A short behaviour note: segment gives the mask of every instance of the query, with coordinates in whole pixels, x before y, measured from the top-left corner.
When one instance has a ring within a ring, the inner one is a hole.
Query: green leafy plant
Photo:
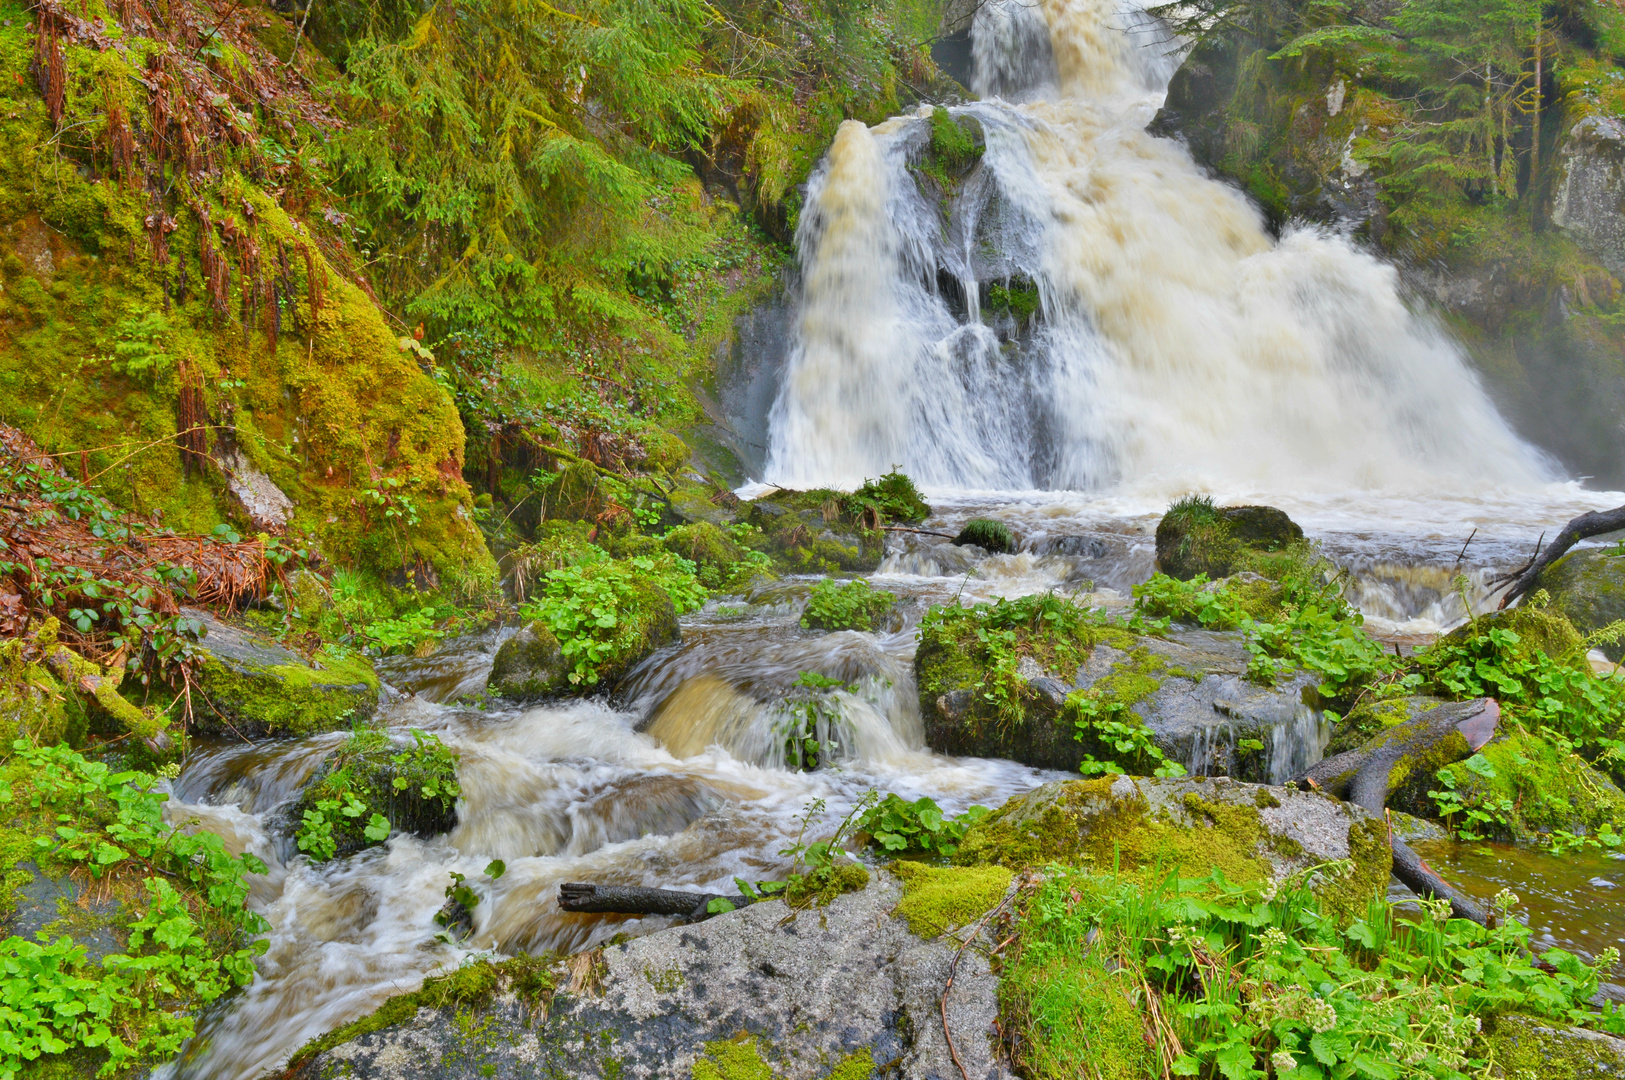
[[[1156,743],[1150,730],[1127,702],[1103,698],[1088,691],[1075,691],[1067,698],[1067,709],[1074,721],[1077,740],[1106,748],[1113,756],[1103,761],[1087,754],[1079,767],[1082,772],[1090,775],[1104,773],[1177,777],[1186,775],[1186,770],[1180,763],[1167,760],[1163,751]]]
[[[890,853],[930,853],[946,858],[953,858],[966,830],[991,812],[987,807],[975,806],[951,818],[945,816],[934,800],[924,796],[911,802],[889,792],[884,798],[858,815],[853,822],[854,831],[868,835],[870,844]]]
[[[699,609],[709,594],[696,578],[693,562],[668,552],[657,556],[638,556],[625,560],[591,558],[547,572],[541,595],[519,606],[525,620],[539,619],[554,633],[571,668],[570,681],[594,686],[605,669],[644,647],[649,623],[661,616],[657,606],[668,598],[679,614]]]
[[[1030,1075],[1047,1078],[1087,1074],[1097,1061],[1152,1074],[1235,1078],[1434,1077],[1464,1080],[1486,1064],[1476,1058],[1481,1020],[1502,1011],[1525,1013],[1564,1022],[1619,1028],[1625,1019],[1588,1003],[1618,953],[1610,949],[1590,965],[1560,949],[1548,950],[1537,960],[1528,953],[1529,930],[1509,914],[1518,900],[1504,891],[1494,902],[1499,915],[1493,930],[1449,917],[1448,903],[1426,901],[1422,918],[1410,921],[1380,896],[1371,896],[1364,916],[1344,927],[1324,915],[1314,890],[1350,872],[1348,864],[1330,863],[1302,871],[1277,884],[1234,886],[1217,873],[1194,881],[1157,870],[1150,878],[1051,866],[1018,922],[1020,944],[1003,975],[1004,995],[1029,1054]]]
[[[874,588],[861,578],[842,582],[827,577],[812,588],[801,621],[802,627],[827,630],[873,630],[877,620],[892,610],[897,598],[894,593]]]
[[[810,771],[826,766],[851,744],[851,735],[840,703],[832,698],[832,692],[855,693],[857,686],[811,671],[803,671],[793,683],[790,693],[778,709],[773,725],[774,734],[786,767]]]
[[[297,847],[318,861],[332,858],[342,850],[354,850],[386,840],[395,826],[392,819],[403,819],[409,828],[420,823],[418,819],[427,813],[444,820],[462,793],[456,779],[457,755],[435,735],[410,728],[411,746],[399,747],[385,731],[366,729],[355,732],[328,760],[321,775],[302,798],[302,821],[295,835]]]
[[[63,747],[37,749],[20,740],[13,745],[15,767],[0,789],[0,804],[9,804],[13,823],[38,828],[30,856],[39,866],[81,870],[96,879],[116,868],[130,918],[122,924],[123,948],[95,961],[70,935],[37,941],[12,936],[0,945],[0,1076],[15,1076],[30,1063],[81,1049],[106,1054],[102,1074],[112,1074],[139,1060],[157,1061],[173,1055],[194,1032],[196,1011],[254,977],[254,959],[265,951],[265,940],[251,940],[269,928],[247,905],[247,874],[267,871],[254,855],[231,856],[218,836],[202,830],[190,835],[164,822],[162,794],[152,791],[154,778],[141,773],[113,771]]]

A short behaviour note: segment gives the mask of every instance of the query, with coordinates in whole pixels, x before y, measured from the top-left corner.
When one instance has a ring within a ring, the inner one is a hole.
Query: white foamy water
[[[897,465],[927,486],[953,489],[1118,491],[1131,498],[1219,487],[1281,495],[1323,492],[1456,492],[1485,485],[1531,492],[1554,478],[1552,467],[1501,420],[1457,346],[1433,321],[1402,302],[1394,270],[1326,231],[1301,227],[1274,241],[1243,194],[1204,175],[1179,143],[1145,134],[1176,62],[1164,28],[1112,0],[993,0],[979,8],[973,32],[978,92],[992,96],[958,110],[982,121],[988,149],[945,220],[907,169],[930,137],[925,112],[870,128],[846,122],[812,181],[798,234],[804,277],[794,345],[772,421],[766,480],[787,486],[853,485]],[[1038,324],[1018,340],[982,324],[976,299],[989,283],[1014,277],[1034,281],[1042,297]]]
[[[252,904],[273,927],[253,984],[200,1021],[200,1036],[160,1077],[249,1080],[273,1069],[308,1040],[370,1012],[387,999],[478,953],[575,953],[621,932],[648,932],[671,920],[572,915],[557,910],[557,884],[573,880],[732,892],[734,878],[782,879],[791,863],[780,854],[801,827],[798,817],[814,798],[828,802],[808,836],[827,835],[864,791],[894,791],[910,799],[929,794],[951,814],[974,804],[994,805],[1045,780],[1046,775],[1008,762],[945,758],[925,751],[911,670],[912,635],[831,634],[815,639],[784,639],[790,616],[780,616],[776,643],[757,626],[691,633],[686,649],[648,667],[634,708],[621,711],[591,700],[490,715],[397,696],[384,709],[392,730],[429,727],[460,755],[458,826],[443,838],[394,837],[383,847],[317,866],[293,850],[288,806],[340,735],[204,751],[178,780],[168,816],[221,833],[233,851],[253,850],[271,869],[253,880]],[[806,773],[784,767],[783,692],[803,669],[851,681],[830,699],[833,768]],[[466,875],[482,895],[468,940],[451,942],[433,921],[453,870]],[[422,673],[432,692],[447,680],[473,677],[429,662]],[[481,874],[493,858],[506,862],[506,873],[494,882]]]

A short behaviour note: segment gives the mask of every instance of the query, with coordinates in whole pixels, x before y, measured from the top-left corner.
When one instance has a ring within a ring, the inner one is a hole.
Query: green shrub
[[[931,509],[924,501],[911,479],[896,469],[877,480],[869,480],[843,500],[847,514],[852,517],[861,519],[865,510],[873,510],[882,522],[913,524],[924,520],[931,515]]]
[[[825,578],[813,587],[800,622],[803,628],[829,630],[873,630],[877,620],[893,609],[897,598],[889,591],[875,589],[862,579],[854,579],[844,582]]]

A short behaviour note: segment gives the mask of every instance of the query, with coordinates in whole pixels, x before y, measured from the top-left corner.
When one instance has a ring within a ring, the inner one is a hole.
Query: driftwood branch
[[[1538,541],[1535,551],[1522,566],[1492,580],[1490,584],[1492,588],[1510,584],[1499,604],[1499,609],[1504,609],[1517,599],[1533,591],[1537,585],[1542,572],[1568,552],[1576,542],[1590,537],[1625,529],[1625,505],[1609,510],[1588,512],[1574,518],[1565,525],[1551,544],[1542,550]]]
[[[716,898],[726,900],[736,908],[752,902],[743,896],[626,886],[601,886],[588,883],[565,882],[559,885],[559,908],[569,912],[682,917],[694,921],[702,920],[714,913],[708,911],[709,903]]]
[[[1499,704],[1488,698],[1440,706],[1378,735],[1359,748],[1316,763],[1295,782],[1357,804],[1374,813],[1382,813],[1395,785],[1413,777],[1413,768],[1395,768],[1405,762],[1428,761],[1431,769],[1469,757],[1493,738],[1500,716]],[[1390,831],[1394,875],[1416,894],[1448,899],[1454,916],[1486,925],[1488,914],[1476,901],[1438,876],[1409,846]]]
[[[957,534],[949,534],[937,531],[907,527],[895,526],[879,526],[884,531],[891,531],[934,536],[950,539],[954,539]]]

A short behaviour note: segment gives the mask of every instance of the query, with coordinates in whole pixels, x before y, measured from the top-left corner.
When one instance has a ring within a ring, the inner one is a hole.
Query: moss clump
[[[1625,555],[1595,550],[1572,551],[1542,572],[1539,585],[1551,595],[1550,609],[1565,616],[1580,634],[1591,634],[1625,618]],[[1601,642],[1598,646],[1611,660],[1618,662],[1625,658],[1625,639]]]
[[[999,903],[1013,879],[1013,870],[999,865],[936,867],[909,861],[897,861],[891,869],[904,883],[904,897],[894,912],[907,921],[911,932],[923,938],[932,938],[977,919]]]
[[[671,529],[659,542],[663,549],[693,562],[696,567],[696,576],[702,585],[716,591],[740,591],[757,578],[773,578],[767,558],[737,541],[719,526],[702,520]]]
[[[1013,553],[1015,549],[1015,538],[1006,524],[995,520],[983,518],[974,518],[966,523],[952,541],[956,545],[970,545],[980,547],[992,553],[999,554]]]
[[[1575,628],[1560,612],[1526,605],[1475,618],[1452,631],[1439,642],[1446,648],[1468,646],[1477,639],[1487,639],[1493,630],[1509,629],[1517,635],[1518,641],[1509,648],[1499,647],[1502,656],[1532,662],[1539,653],[1558,661],[1568,660],[1578,665],[1583,660],[1579,654],[1582,638]]]
[[[1532,840],[1555,831],[1592,836],[1603,826],[1625,835],[1625,794],[1606,776],[1570,750],[1540,736],[1515,729],[1492,740],[1475,755],[1441,768],[1436,778],[1449,819],[1474,833],[1485,833],[1515,840]],[[1471,819],[1461,816],[1467,811],[1477,811]]]
[[[1257,556],[1284,551],[1304,538],[1302,529],[1280,510],[1264,506],[1215,507],[1209,497],[1191,495],[1173,503],[1156,529],[1157,569],[1178,580],[1189,580],[1203,574],[1220,579],[1251,568]]]
[[[51,634],[48,641],[41,640],[41,630],[36,630],[35,635],[0,640],[0,746],[10,747],[15,740],[22,739],[37,745],[54,745],[70,735],[70,713],[65,703],[66,692],[46,668],[28,657],[42,655],[42,650],[55,646],[55,635]],[[77,727],[75,742],[83,739],[84,731],[82,721]],[[82,712],[76,709],[74,713],[82,718]]]
[[[1477,1055],[1492,1062],[1488,1074],[1498,1080],[1606,1080],[1625,1074],[1625,1043],[1599,1033],[1564,1027],[1551,1022],[1515,1014],[1502,1014],[1486,1021]]]
[[[692,1080],[779,1080],[779,1075],[761,1055],[756,1036],[742,1032],[729,1040],[704,1043],[704,1055],[694,1062],[691,1073]],[[878,1073],[871,1049],[863,1048],[840,1059],[823,1080],[870,1080]]]
[[[372,1013],[309,1042],[289,1059],[286,1070],[291,1074],[314,1058],[332,1048],[365,1035],[411,1020],[420,1008],[477,1010],[497,994],[513,993],[535,1009],[546,1008],[558,984],[551,970],[552,957],[520,956],[499,963],[486,960],[473,961],[447,974],[426,978],[420,990],[390,998]]]
[[[791,876],[785,890],[786,901],[793,907],[826,906],[838,896],[866,888],[870,879],[868,869],[858,862],[842,862],[830,866]]]
[[[925,520],[932,513],[912,480],[905,474],[895,470],[875,480],[868,480],[843,501],[846,513],[860,520],[867,512],[878,516],[878,524],[914,524]]]
[[[1019,325],[1024,325],[1038,312],[1041,298],[1037,285],[1027,279],[1018,277],[1001,284],[993,284],[988,288],[983,301],[984,316],[990,321],[1000,315],[1007,315]]]
[[[999,988],[1001,1012],[1020,1035],[1022,1075],[1038,1080],[1068,1080],[1084,1076],[1105,1080],[1140,1080],[1160,1074],[1161,1061],[1146,1041],[1144,1017],[1130,996],[1140,992],[1126,969],[1109,970],[1099,954],[1075,941],[1069,949],[1024,949],[1019,959],[1004,972]]]

